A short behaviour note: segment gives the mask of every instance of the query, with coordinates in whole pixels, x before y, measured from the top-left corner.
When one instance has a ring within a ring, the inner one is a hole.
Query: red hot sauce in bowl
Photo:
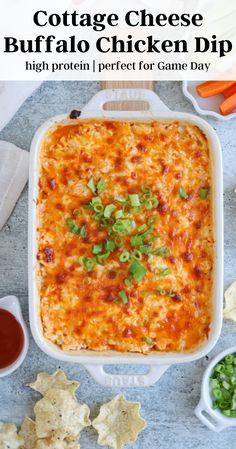
[[[0,369],[5,368],[13,364],[17,360],[21,353],[23,349],[24,343],[24,335],[22,327],[13,314],[4,309],[0,309]]]

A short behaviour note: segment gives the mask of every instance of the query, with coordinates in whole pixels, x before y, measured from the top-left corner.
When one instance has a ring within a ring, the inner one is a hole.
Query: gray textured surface
[[[236,429],[229,429],[218,434],[210,431],[199,422],[193,412],[199,400],[200,384],[204,369],[208,362],[205,358],[196,362],[184,365],[172,366],[155,385],[146,389],[123,390],[129,400],[139,400],[142,404],[142,415],[148,420],[148,426],[134,446],[137,449],[145,448],[176,449],[236,449]],[[92,410],[92,416],[96,415],[99,405],[118,393],[119,389],[104,388],[95,383],[82,366],[58,362],[48,357],[39,350],[31,338],[30,348],[27,358],[20,369],[8,377],[0,379],[0,421],[15,421],[18,425],[25,414],[32,415],[34,402],[38,398],[38,394],[23,386],[33,379],[39,371],[45,370],[52,371],[60,367],[64,369],[69,377],[79,379],[81,384],[78,394],[79,399],[88,403]],[[32,137],[38,126],[51,116],[68,111],[74,108],[81,108],[99,88],[99,82],[46,82],[24,104],[11,121],[0,134],[0,139],[8,140],[23,148],[29,150]],[[26,321],[28,322],[27,273],[27,189],[25,189],[9,221],[0,233],[0,297],[9,294],[17,295],[20,299]],[[236,195],[234,191],[236,184],[236,130],[236,120],[225,122],[208,119],[217,131],[222,143],[224,159],[225,257],[225,285],[236,279]],[[182,95],[180,82],[161,82],[156,85],[157,92],[170,108],[175,110],[193,112],[193,108]],[[222,350],[236,343],[236,325],[228,321],[224,325],[221,337],[210,357]],[[97,449],[96,432],[89,428],[82,432],[81,449]],[[129,372],[142,372],[142,367],[130,367]]]

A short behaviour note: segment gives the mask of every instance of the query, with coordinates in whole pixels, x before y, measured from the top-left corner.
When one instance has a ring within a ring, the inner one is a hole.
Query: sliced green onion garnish
[[[90,178],[90,179],[87,185],[94,195],[96,192],[96,188],[95,183],[93,178]]]
[[[160,238],[160,235],[155,235],[151,236],[148,240],[148,242],[152,242],[155,241]]]
[[[115,241],[114,239],[116,245],[118,248],[123,246],[124,242],[124,240],[120,237],[119,236],[115,237]]]
[[[139,232],[141,232],[146,231],[148,227],[146,226],[148,225],[144,224],[142,225],[141,225],[137,228]]]
[[[158,272],[159,276],[162,277],[168,276],[171,272],[171,269],[168,267],[167,267],[163,269],[159,269]]]
[[[104,210],[104,205],[103,207],[102,201],[100,197],[95,197],[93,198],[92,199],[91,204],[92,204],[94,211],[98,213]]]
[[[130,258],[130,253],[127,251],[124,252],[120,255],[119,260],[122,262],[127,262]]]
[[[77,260],[78,260],[78,263],[82,266],[84,266],[84,261],[85,257],[83,256],[79,256]]]
[[[114,241],[112,240],[107,240],[105,244],[105,249],[110,252],[112,252],[115,248],[116,245]]]
[[[130,209],[130,213],[135,214],[139,212],[140,212],[140,207],[133,207]]]
[[[87,235],[87,230],[85,226],[81,227],[83,228],[78,227],[74,220],[70,218],[67,218],[66,223],[67,226],[69,231],[73,234],[78,235],[82,237],[86,237]]]
[[[124,204],[123,202],[122,209],[125,215],[126,214],[128,213],[129,203],[127,200]]]
[[[106,190],[107,186],[106,182],[104,180],[100,179],[97,184],[97,191],[99,195],[103,193]]]
[[[87,203],[82,206],[84,209],[88,209],[93,210],[93,207],[91,203]]]
[[[124,227],[127,231],[128,232],[132,231],[133,227],[133,221],[129,219],[126,219],[122,220],[122,222]]]
[[[172,289],[168,292],[168,296],[171,297],[175,297],[176,296],[175,291],[174,293]]]
[[[116,210],[115,217],[117,219],[125,217],[124,216],[124,211],[122,210],[118,210],[117,212]]]
[[[140,265],[139,262],[135,261],[133,261],[129,268],[130,273],[131,273],[133,274],[138,268],[139,270]]]
[[[142,235],[143,238],[150,234],[153,230],[154,228],[153,224],[152,226],[149,227]]]
[[[140,206],[140,202],[139,195],[137,194],[130,194],[129,196],[130,202],[132,207],[138,207]]]
[[[66,224],[69,231],[74,234],[80,235],[80,229],[77,225],[73,219],[69,218],[66,219]]]
[[[147,210],[148,208],[148,210],[156,208],[158,206],[159,202],[157,199],[158,198],[152,197],[150,198],[145,200],[145,206]]]
[[[145,200],[152,198],[153,196],[152,192],[151,191],[149,192],[144,194],[143,197]]]
[[[150,254],[152,250],[152,246],[150,245],[140,245],[139,247],[139,251],[143,254]]]
[[[157,289],[156,288],[155,292],[160,295],[162,296],[166,296],[166,290],[161,288]]]
[[[134,260],[130,266],[129,268],[129,272],[133,275],[133,278],[137,281],[141,281],[145,275],[147,270],[146,269],[143,265],[141,265],[138,261]]]
[[[228,366],[229,365],[233,364],[234,360],[234,358],[233,354],[230,354],[226,356],[225,358],[225,362]]]
[[[207,188],[200,188],[199,191],[199,195],[201,199],[205,199],[207,198],[209,193],[209,189]]]
[[[151,192],[151,190],[150,186],[149,186],[145,184],[143,184],[141,188],[141,190],[143,193],[147,193]]]
[[[149,338],[147,337],[143,337],[143,339],[149,346],[153,346],[154,345],[153,341]]]
[[[154,226],[158,220],[158,216],[154,215],[156,216],[150,216],[148,219],[148,226],[152,226],[152,225]]]
[[[104,212],[104,217],[106,218],[110,218],[112,214],[112,213],[116,208],[117,207],[113,204],[110,204],[106,206]]]
[[[121,203],[126,203],[126,201],[127,201],[125,197],[119,196],[115,198],[114,201],[123,204]]]
[[[80,216],[82,213],[81,209],[77,208],[78,209],[74,209],[73,212],[73,216]]]
[[[99,221],[103,219],[104,215],[103,216],[103,211],[96,213],[94,217],[95,219]]]
[[[221,413],[228,417],[236,418],[236,386],[235,382],[236,376],[236,353],[232,353],[223,358],[220,362],[216,364],[212,372],[210,379],[211,394],[213,401],[212,407],[215,409],[219,409]]]
[[[128,287],[132,287],[133,283],[132,285],[132,279],[133,279],[132,275],[130,276],[129,276],[125,279],[124,280],[125,285]]]
[[[132,220],[128,219],[118,219],[113,226],[113,231],[119,234],[126,234],[132,231],[133,228],[133,224]]]
[[[98,263],[104,265],[102,264],[106,263],[108,256],[109,258],[110,252],[106,252],[105,254],[97,254],[96,259],[97,257],[97,261]]]
[[[142,245],[143,241],[143,235],[137,234],[133,236],[132,236],[130,240],[132,246],[134,246],[134,247]]]
[[[118,304],[126,304],[128,303],[128,299],[126,294],[125,291],[124,292],[123,290],[119,292],[119,299],[115,300],[114,302]]]
[[[90,273],[90,271],[92,271],[96,264],[96,261],[94,259],[90,258],[86,258],[84,261],[84,265]]]
[[[151,254],[158,255],[159,255],[164,258],[170,255],[170,251],[168,247],[167,246],[163,246],[158,249],[152,252],[154,253]]]
[[[91,202],[92,204],[93,205],[98,204],[102,204],[102,201],[100,197],[98,196],[94,197],[93,197]]]
[[[80,229],[80,236],[82,237],[86,237],[87,235],[87,231],[86,226],[82,226]]]
[[[105,218],[103,217],[100,222],[100,226],[101,228],[105,228],[106,229],[110,227],[114,224],[114,220],[111,218]]]
[[[175,294],[172,289],[170,291],[164,290],[166,289],[158,288],[160,289],[156,289],[155,292],[156,293],[162,296],[176,297],[175,296]]]
[[[93,254],[96,254],[94,255],[101,253],[103,249],[103,245],[101,244],[95,244],[93,247],[93,251],[92,249]]]
[[[141,261],[142,259],[142,254],[138,249],[134,249],[136,250],[132,251],[131,256],[132,254],[132,258],[134,258],[136,260]]]
[[[184,185],[180,185],[179,190],[179,194],[180,198],[185,199],[185,200],[188,199],[188,195],[184,187],[182,186]]]

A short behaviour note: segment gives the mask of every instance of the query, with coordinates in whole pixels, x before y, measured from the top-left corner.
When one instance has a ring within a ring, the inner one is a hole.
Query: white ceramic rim
[[[32,142],[30,160],[29,193],[29,212],[28,253],[29,271],[28,275],[29,283],[29,310],[31,330],[37,344],[46,354],[60,360],[85,364],[90,372],[97,381],[104,385],[137,386],[154,384],[154,378],[158,379],[163,372],[163,368],[167,369],[170,364],[189,362],[200,358],[207,354],[215,345],[220,335],[222,323],[223,295],[223,191],[221,146],[218,138],[212,127],[205,121],[200,118],[190,114],[170,111],[153,91],[142,89],[111,89],[98,92],[82,111],[81,118],[98,118],[132,120],[149,120],[153,119],[180,120],[189,121],[199,126],[207,136],[211,147],[213,160],[214,202],[214,212],[216,251],[215,264],[213,314],[212,326],[208,340],[194,352],[184,354],[168,353],[153,353],[147,356],[142,354],[122,353],[111,351],[99,353],[85,350],[72,353],[62,351],[56,346],[46,340],[43,336],[38,310],[39,301],[37,294],[35,275],[35,269],[37,245],[36,222],[36,203],[38,183],[38,153],[42,139],[48,129],[57,122],[68,119],[68,115],[59,115],[49,120],[40,127],[36,133]],[[150,372],[144,376],[118,376],[106,375],[96,366],[106,364],[141,364],[150,366]],[[149,103],[150,109],[146,111],[105,111],[102,106],[109,101],[145,101]],[[154,377],[153,370],[157,370]]]
[[[188,82],[190,81],[184,80],[182,86],[182,90],[184,95],[190,100],[194,107],[197,113],[207,116],[211,116],[219,120],[224,121],[228,121],[232,119],[236,118],[236,112],[230,114],[226,116],[211,110],[206,110],[201,108],[198,103],[195,97],[189,92],[188,87]]]
[[[21,352],[16,361],[9,366],[5,368],[0,369],[0,378],[4,377],[10,374],[16,370],[23,362],[26,356],[28,350],[29,344],[29,340],[28,331],[22,315],[20,304],[18,298],[14,296],[7,296],[0,299],[0,308],[6,310],[12,314],[20,324],[22,328],[24,335],[24,344]]]
[[[200,401],[198,405],[195,410],[196,416],[209,428],[214,431],[219,432],[224,429],[230,427],[236,427],[236,418],[231,418],[224,415],[218,410],[212,408],[212,401],[210,393],[210,383],[209,379],[216,364],[222,360],[226,355],[236,352],[236,345],[223,351],[213,358],[206,370],[203,377],[201,389],[201,396]],[[210,421],[206,414],[203,414],[203,412],[207,413],[207,414],[214,419]]]

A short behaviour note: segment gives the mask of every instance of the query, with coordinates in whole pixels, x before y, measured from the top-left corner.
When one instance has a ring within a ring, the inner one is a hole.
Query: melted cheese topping
[[[65,350],[91,349],[97,351],[110,349],[125,352],[140,352],[147,353],[153,350],[184,352],[193,350],[207,338],[211,321],[213,253],[214,244],[212,226],[211,161],[207,139],[200,129],[192,124],[175,121],[131,122],[77,119],[58,124],[49,130],[41,145],[38,203],[38,244],[37,267],[41,317],[45,337]],[[97,263],[89,272],[83,261],[91,258],[96,261],[97,256],[93,254],[93,246],[99,244],[104,246],[107,239],[114,240],[116,235],[111,229],[115,221],[115,212],[123,207],[113,199],[118,196],[129,198],[129,194],[137,194],[141,202],[144,195],[141,188],[144,184],[150,186],[153,195],[159,203],[154,202],[152,209],[146,208],[144,203],[136,210],[129,205],[125,212],[132,223],[132,230],[123,237],[122,247],[116,247],[101,264]],[[140,263],[147,271],[140,281],[133,279],[127,286],[123,280],[132,275],[129,270],[132,261],[120,262],[120,256],[125,250],[131,254],[134,249],[130,240],[132,235],[143,234],[137,228],[147,223],[150,216],[158,217],[154,227],[143,240],[153,254],[142,254]],[[100,195],[103,205],[116,204],[107,228],[100,227],[93,210],[84,208],[96,196],[87,185],[92,178],[96,187],[98,180],[104,180],[108,188]],[[83,236],[73,233],[68,225],[68,217],[77,231],[82,228],[87,230]],[[199,193],[202,188],[210,190],[206,198],[201,198]],[[184,188],[187,198],[180,197],[180,188]],[[159,249],[165,246],[164,254]]]

